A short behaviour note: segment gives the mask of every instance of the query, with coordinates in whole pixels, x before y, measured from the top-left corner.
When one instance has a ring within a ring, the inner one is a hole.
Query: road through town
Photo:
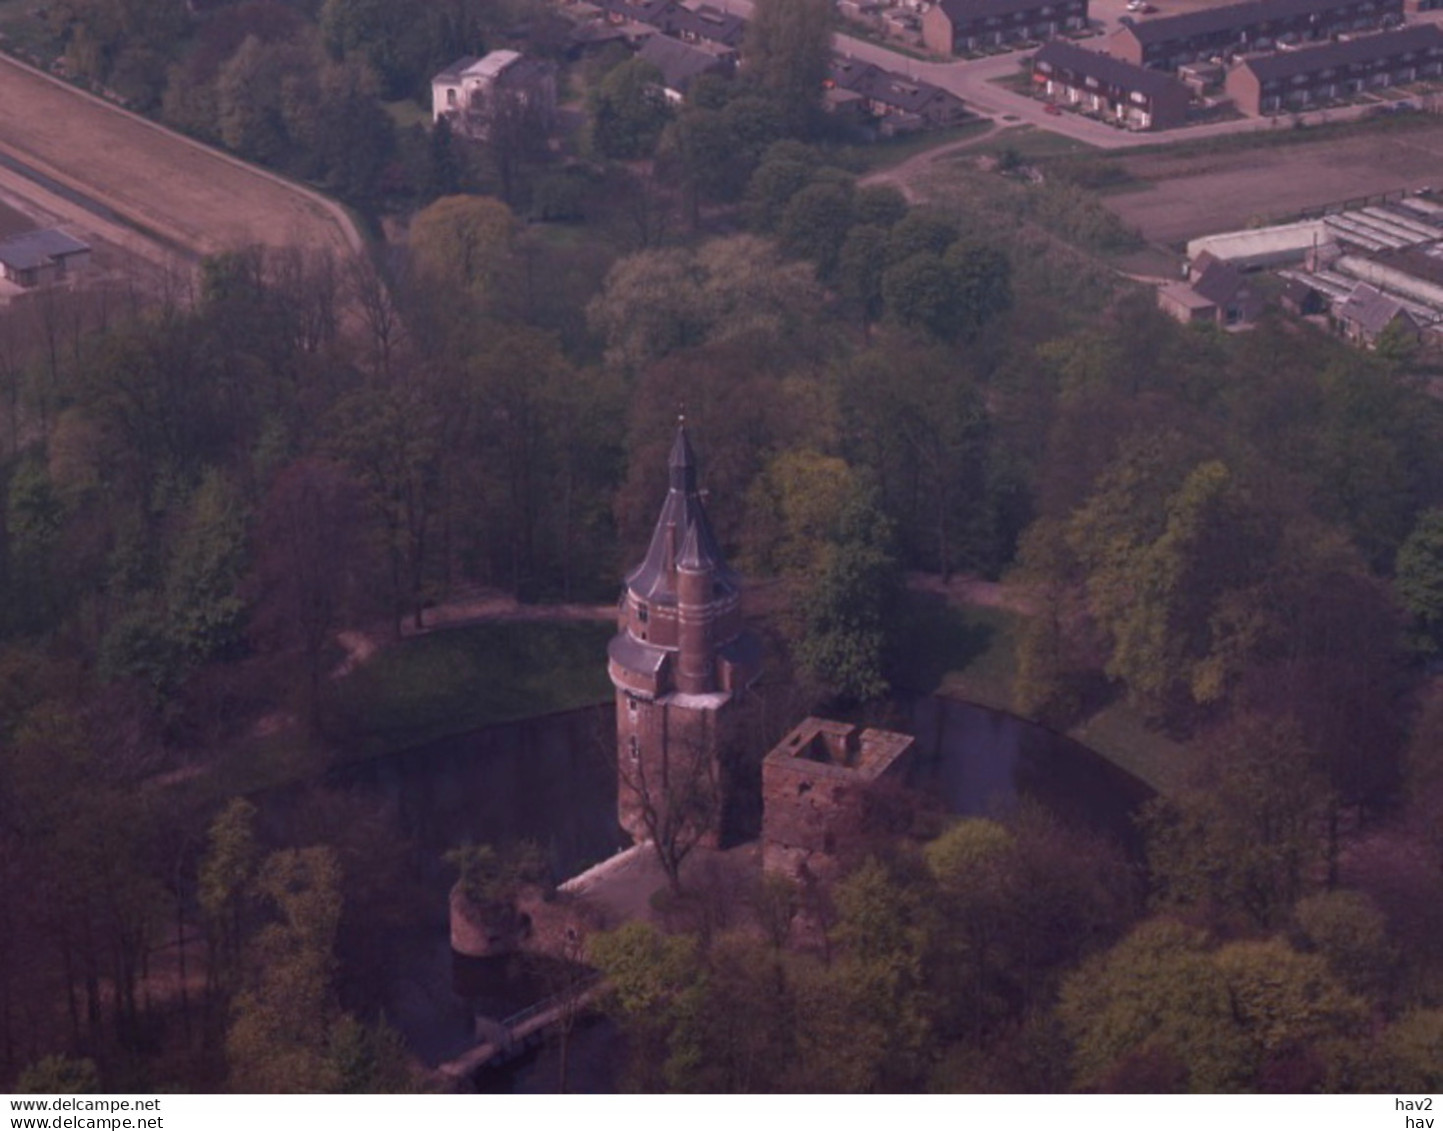
[[[938,62],[923,61],[881,45],[839,33],[833,37],[836,52],[936,85],[962,99],[971,112],[1007,124],[1028,124],[1102,149],[1118,150],[1282,127],[1293,119],[1244,118],[1177,128],[1162,134],[1132,132],[1071,113],[1049,115],[1040,101],[999,84],[998,80],[1018,74],[1023,59],[1034,49],[1021,50],[979,59]],[[1091,6],[1104,34],[1123,12],[1123,0],[1100,0]],[[1365,106],[1307,114],[1302,119],[1309,125],[1323,120],[1338,121],[1363,115]],[[744,17],[751,14],[752,0],[708,0],[717,6]],[[1101,50],[1100,38],[1088,44]]]

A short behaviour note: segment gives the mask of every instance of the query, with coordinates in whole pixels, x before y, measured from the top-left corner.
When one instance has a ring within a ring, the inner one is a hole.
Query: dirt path
[[[984,133],[924,151],[894,166],[868,175],[859,182],[862,186],[888,184],[898,187],[910,205],[918,203],[922,198],[916,187],[916,182],[929,170],[935,161],[971,147],[992,138],[1001,128],[994,121]]]
[[[1019,588],[969,574],[954,574],[948,582],[936,574],[910,573],[907,579],[908,588],[912,591],[941,595],[952,605],[1001,609],[1030,616],[1035,610],[1030,596]]]

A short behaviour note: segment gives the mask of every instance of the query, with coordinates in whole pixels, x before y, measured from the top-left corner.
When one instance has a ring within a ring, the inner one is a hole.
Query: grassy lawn
[[[999,155],[1004,151],[1011,151],[1024,162],[1031,163],[1061,157],[1100,152],[1098,148],[1087,143],[1030,125],[1007,128],[965,155],[959,154],[957,159],[974,158],[979,152]]]
[[[346,744],[352,757],[368,756],[488,725],[579,707],[606,699],[612,693],[604,661],[606,642],[615,630],[606,623],[494,622],[411,637],[387,648],[337,686],[332,711],[344,720],[351,736]]]
[[[1312,124],[1299,128],[1291,127],[1289,115],[1280,116],[1278,128],[1226,134],[1202,140],[1168,144],[1162,143],[1129,149],[1123,156],[1162,154],[1172,157],[1196,157],[1247,151],[1255,149],[1330,142],[1361,135],[1376,136],[1381,133],[1404,133],[1414,130],[1437,129],[1437,117],[1426,113],[1407,113],[1322,124]]]
[[[1026,620],[1022,615],[1002,609],[945,605],[940,599],[913,594],[912,624],[907,639],[909,663],[903,679],[909,691],[935,693],[1026,716],[1018,708],[1013,694],[1017,644]],[[1118,701],[1068,730],[1068,734],[1163,793],[1179,788],[1193,754],[1188,747],[1151,728],[1124,703]]]
[[[1181,787],[1194,754],[1188,747],[1147,726],[1140,717],[1123,703],[1116,703],[1105,708],[1068,731],[1069,736],[1088,746],[1162,793],[1170,793]]]
[[[416,124],[429,128],[431,120],[431,113],[412,99],[407,98],[396,101],[382,103],[383,107],[398,129],[407,130]]]
[[[935,148],[985,134],[992,124],[988,119],[974,118],[953,127],[888,139],[882,139],[870,145],[845,147],[837,151],[837,162],[847,169],[860,174],[888,168]]]

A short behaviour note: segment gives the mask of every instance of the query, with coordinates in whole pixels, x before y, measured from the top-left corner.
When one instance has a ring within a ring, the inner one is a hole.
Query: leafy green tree
[[[750,224],[756,230],[766,232],[774,230],[786,206],[799,191],[808,185],[821,162],[821,154],[812,147],[792,139],[784,139],[768,147],[748,183],[746,190],[746,205]]]
[[[851,309],[859,316],[863,326],[870,333],[871,325],[881,318],[884,311],[883,277],[885,268],[884,258],[887,236],[885,229],[872,225],[859,223],[850,228],[837,256],[836,272],[837,284],[843,298]]]
[[[874,1085],[884,1088],[916,1079],[932,1039],[933,1005],[928,993],[926,963],[930,943],[936,929],[935,910],[927,904],[923,886],[909,882],[873,857],[836,886],[833,896],[839,914],[835,934],[843,950],[839,981],[847,987],[845,1003],[860,1032],[875,1036],[889,1053]]]
[[[1153,878],[1163,903],[1243,912],[1263,929],[1278,926],[1289,909],[1305,894],[1325,861],[1328,845],[1322,834],[1329,803],[1327,783],[1318,774],[1295,726],[1280,721],[1254,718],[1242,721],[1219,739],[1190,787],[1149,804],[1146,821]]]
[[[43,1058],[23,1070],[16,1082],[16,1093],[64,1095],[98,1093],[103,1089],[95,1062],[88,1058],[73,1058],[62,1055],[51,1055]]]
[[[380,77],[387,96],[394,100],[414,94],[430,76],[427,70],[431,63],[427,6],[414,0],[325,0],[319,15],[319,26],[328,49],[336,60],[353,55],[364,59]]]
[[[1404,609],[1412,616],[1414,625],[1413,645],[1421,654],[1436,655],[1443,647],[1443,510],[1430,510],[1419,517],[1417,524],[1398,551],[1394,585]]]
[[[1326,958],[1333,972],[1351,991],[1375,999],[1388,989],[1397,972],[1399,956],[1388,940],[1385,918],[1372,900],[1362,892],[1342,889],[1313,894],[1298,902],[1293,911],[1298,933],[1306,945]]]
[[[257,811],[252,803],[236,797],[216,817],[209,828],[207,850],[199,865],[197,894],[208,932],[211,936],[211,977],[214,984],[230,985],[238,975],[251,886],[261,861],[254,828]]]
[[[800,600],[801,636],[797,646],[798,658],[814,679],[842,699],[857,702],[878,699],[888,692],[895,645],[896,612],[901,586],[900,568],[892,550],[892,526],[879,508],[874,493],[862,491],[849,502],[811,584]]]
[[[1147,1053],[1169,1060],[1180,1069],[1184,1088],[1194,1091],[1235,1091],[1249,1087],[1254,1069],[1246,1034],[1234,1023],[1227,981],[1208,953],[1205,935],[1166,918],[1145,922],[1114,948],[1088,961],[1063,984],[1058,1012],[1072,1041],[1075,1083],[1082,1088],[1099,1088],[1130,1058]]]
[[[695,940],[686,936],[663,935],[648,923],[633,921],[611,932],[590,937],[586,957],[606,976],[608,1009],[617,1017],[631,1044],[630,1083],[644,1091],[685,1090],[701,1066],[701,1052],[698,1041],[706,986]]]
[[[275,920],[260,929],[247,946],[247,978],[234,1003],[234,1016],[226,1036],[226,1054],[233,1085],[239,1090],[266,1092],[330,1092],[341,1086],[340,1072],[331,1055],[331,1033],[342,1016],[332,987],[335,970],[333,951],[342,908],[340,869],[334,853],[326,848],[282,850],[267,857],[255,879],[255,895],[275,914]]]
[[[509,207],[496,198],[474,195],[458,195],[440,198],[419,212],[412,222],[410,237],[411,254],[418,270],[436,280],[437,284],[469,294],[480,302],[494,302],[498,297],[515,247],[516,221]]]
[[[816,264],[819,277],[830,280],[836,272],[841,249],[852,224],[851,192],[848,187],[827,183],[816,183],[803,188],[790,199],[781,216],[778,233],[783,248],[792,254],[809,259]]]
[[[673,115],[662,89],[662,75],[655,65],[638,58],[626,61],[611,70],[592,91],[589,102],[591,144],[600,155],[614,159],[629,160],[650,156]]]
[[[242,643],[247,610],[239,594],[246,564],[247,539],[246,516],[238,492],[220,472],[210,470],[192,496],[185,526],[173,545],[165,585],[167,612],[167,635],[178,652],[193,664],[200,664],[235,653]]]
[[[832,53],[832,7],[826,0],[760,0],[754,6],[747,30],[743,53],[745,61],[744,78],[773,100],[786,115],[793,133],[804,130],[819,107]]]
[[[860,225],[870,225],[886,230],[901,222],[910,212],[907,200],[900,190],[890,185],[867,185],[858,189],[853,199],[853,207],[855,222]]]

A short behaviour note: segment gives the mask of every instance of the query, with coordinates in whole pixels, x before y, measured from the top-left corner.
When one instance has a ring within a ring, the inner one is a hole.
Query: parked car
[[[1044,106],[1045,113],[1056,116],[1062,114],[1062,110],[1060,106],[1055,103],[1046,103]]]

